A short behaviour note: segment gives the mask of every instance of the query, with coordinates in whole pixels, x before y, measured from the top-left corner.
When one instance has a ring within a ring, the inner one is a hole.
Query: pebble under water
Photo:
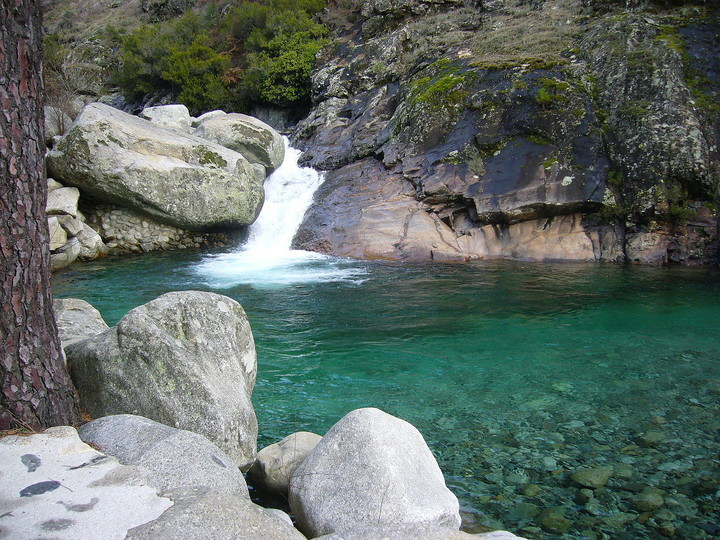
[[[352,408],[374,406],[411,422],[422,432],[463,509],[464,529],[474,533],[501,527],[531,539],[720,538],[720,272],[702,268],[656,268],[584,264],[529,264],[514,262],[487,262],[472,264],[403,264],[353,261],[310,256],[234,278],[234,272],[207,272],[207,265],[220,260],[226,267],[233,254],[172,253],[90,262],[54,275],[54,296],[83,298],[99,309],[109,324],[114,324],[130,309],[169,291],[188,289],[214,291],[239,300],[249,315],[258,350],[258,379],[253,398],[260,428],[259,448],[299,430],[323,433]]]

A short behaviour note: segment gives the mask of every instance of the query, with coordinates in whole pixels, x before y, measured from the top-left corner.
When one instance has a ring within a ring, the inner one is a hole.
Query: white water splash
[[[291,249],[291,244],[307,210],[312,203],[314,194],[324,180],[324,176],[313,169],[299,166],[297,162],[301,152],[291,147],[285,137],[285,158],[282,164],[265,182],[265,202],[258,218],[250,227],[247,242],[236,251],[206,258],[194,269],[206,278],[209,286],[222,288],[244,283],[260,286],[285,285],[299,283],[338,281],[357,281],[357,277],[365,273],[363,269],[353,267],[346,261],[312,252]]]

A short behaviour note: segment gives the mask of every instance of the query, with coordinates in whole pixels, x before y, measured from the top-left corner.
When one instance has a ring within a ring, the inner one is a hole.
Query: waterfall
[[[322,175],[312,168],[298,166],[300,151],[289,146],[289,141],[285,137],[285,158],[280,167],[269,176],[265,182],[265,202],[258,218],[250,227],[248,238],[243,247],[244,251],[256,251],[275,255],[286,254],[290,249],[292,240],[300,225],[305,213],[311,204],[315,192],[324,179]]]
[[[356,277],[365,273],[364,269],[356,267],[348,261],[311,252],[291,249],[292,240],[298,229],[307,210],[312,203],[314,194],[325,178],[312,168],[300,167],[297,162],[301,152],[291,147],[285,137],[285,158],[281,166],[265,180],[265,201],[258,219],[250,226],[246,242],[234,251],[218,255],[207,256],[195,268],[196,272],[205,277],[208,286],[221,288],[244,283],[260,286],[268,286],[321,281],[357,281]]]

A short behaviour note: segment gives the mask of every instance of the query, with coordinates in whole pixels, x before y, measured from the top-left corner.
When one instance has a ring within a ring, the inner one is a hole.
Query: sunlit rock
[[[217,294],[193,291],[168,293],[132,310],[115,326],[103,333],[65,348],[68,362],[72,367],[71,374],[81,397],[81,405],[93,418],[114,414],[133,414],[143,416],[164,424],[204,435],[222,449],[244,470],[251,465],[256,454],[257,422],[251,400],[257,370],[255,346],[250,326],[243,308],[234,300]]]
[[[253,167],[241,154],[206,140],[159,127],[148,121],[98,103],[92,103],[85,108],[61,143],[47,157],[48,168],[53,176],[64,183],[79,187],[83,193],[98,200],[137,210],[158,220],[184,229],[201,230],[217,227],[235,228],[252,223],[259,213],[263,198],[262,179]]]
[[[336,532],[340,533],[367,525],[425,523],[458,529],[460,525],[459,505],[456,497],[446,487],[442,473],[419,431],[407,422],[376,409],[368,408],[352,411],[332,427],[291,477],[289,493],[290,504],[301,529],[312,537]]]

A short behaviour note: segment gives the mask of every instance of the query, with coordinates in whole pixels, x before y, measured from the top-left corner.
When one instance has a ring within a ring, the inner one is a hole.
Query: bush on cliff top
[[[261,103],[289,107],[308,106],[310,101],[310,77],[316,53],[324,46],[327,29],[313,20],[313,15],[325,7],[323,0],[269,0],[243,3],[220,14],[212,5],[201,15],[191,11],[174,20],[141,26],[123,39],[120,49],[122,65],[116,81],[130,99],[140,99],[143,95],[156,92],[172,92],[195,113],[216,108],[231,110],[247,110],[252,104]]]

